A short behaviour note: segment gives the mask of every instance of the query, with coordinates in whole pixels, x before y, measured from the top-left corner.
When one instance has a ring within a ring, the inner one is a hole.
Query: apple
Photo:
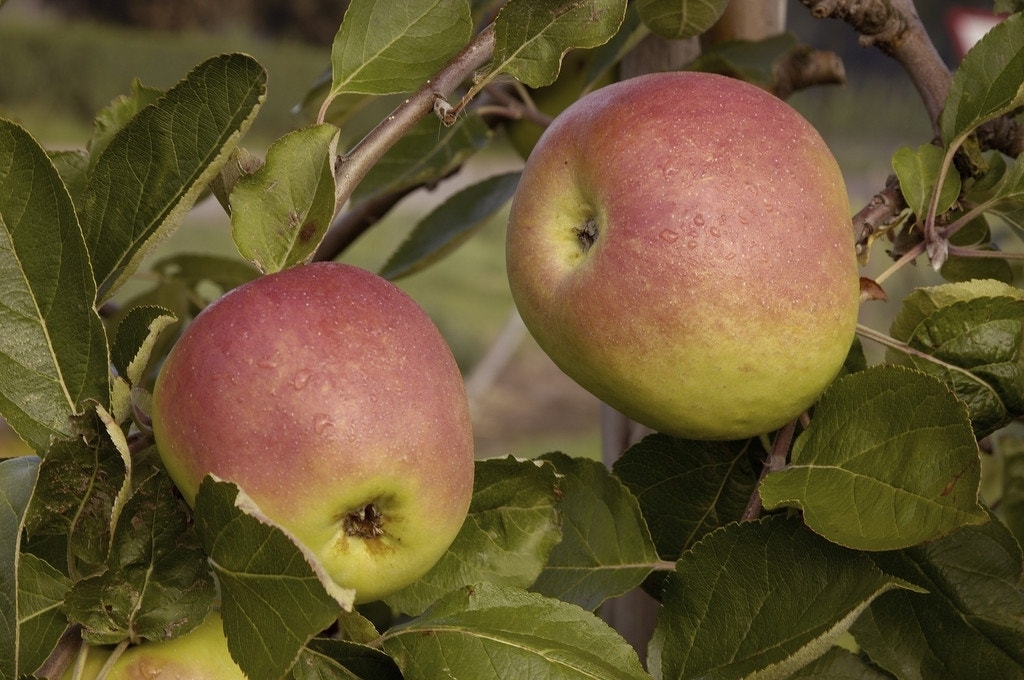
[[[507,272],[512,295],[525,324],[538,343],[564,372],[606,403],[644,425],[670,435],[707,440],[741,439],[775,430],[807,409],[838,373],[854,339],[859,303],[859,276],[847,194],[838,164],[817,131],[789,105],[755,86],[723,76],[692,72],[647,74],[598,89],[571,105],[547,128],[528,160],[510,210],[507,237]]]
[[[245,680],[247,676],[241,670],[230,655],[219,612],[213,610],[198,627],[185,634],[166,641],[146,642],[128,648],[115,662],[105,679],[112,680]],[[92,680],[97,678],[113,647],[91,648],[80,680]],[[63,676],[64,680],[71,680],[73,676],[73,665]]]
[[[330,262],[296,266],[246,283],[221,297],[198,315],[170,351],[154,386],[152,419],[155,438],[163,464],[187,501],[193,503],[201,481],[209,473],[240,486],[268,517],[311,551],[338,585],[356,590],[356,602],[375,601],[416,581],[443,556],[464,522],[472,495],[474,452],[468,402],[461,374],[448,345],[425,312],[401,290],[379,276],[347,264]]]

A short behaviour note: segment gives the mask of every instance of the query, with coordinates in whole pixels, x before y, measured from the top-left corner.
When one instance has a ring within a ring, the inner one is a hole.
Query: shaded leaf
[[[44,452],[52,437],[66,438],[74,435],[70,417],[83,413],[83,400],[91,399],[105,405],[108,401],[106,337],[103,326],[93,307],[95,290],[87,251],[69,194],[43,150],[27,132],[11,122],[0,119],[0,281],[4,281],[3,300],[0,304],[0,415],[37,451]]]
[[[587,610],[594,610],[606,599],[624,594],[639,585],[658,563],[658,555],[636,499],[629,490],[598,461],[581,458],[572,458],[560,453],[550,453],[541,458],[554,464],[561,478],[559,482],[561,501],[558,507],[562,520],[562,541],[552,550],[550,559],[531,589],[537,592],[576,604]]]
[[[140,382],[151,355],[153,345],[159,334],[177,319],[167,309],[151,306],[137,306],[131,308],[118,324],[111,353],[112,362],[119,376],[123,377],[129,384],[134,385]]]
[[[419,614],[441,597],[459,588],[481,581],[524,588],[533,583],[541,572],[553,548],[562,538],[556,504],[557,482],[553,465],[509,458],[478,461],[475,466],[473,498],[463,526],[449,550],[431,570],[414,584],[386,598],[388,604],[399,611],[410,614]]]
[[[200,485],[195,504],[196,527],[221,586],[222,612],[225,633],[232,656],[246,674],[252,677],[280,677],[291,668],[305,644],[331,623],[342,608],[351,609],[354,593],[335,586],[314,558],[279,527],[261,514],[253,502],[234,484],[220,481],[208,475]]]
[[[987,517],[977,501],[980,477],[979,453],[963,404],[937,380],[919,372],[896,366],[881,365],[850,375],[834,383],[821,398],[809,427],[795,441],[788,468],[767,475],[759,488],[765,508],[799,507],[809,528],[839,545],[868,550],[889,550],[914,545],[949,533],[963,525],[987,522]]]
[[[665,38],[679,39],[697,36],[711,27],[721,15],[729,0],[638,0],[639,13],[644,22],[651,30]]]
[[[380,275],[392,280],[418,272],[449,254],[476,232],[492,216],[510,200],[518,183],[520,172],[512,172],[491,177],[458,192],[429,214],[418,223],[409,236],[395,251],[381,269]]]
[[[387,0],[353,0],[349,5],[332,47],[332,77],[331,96],[341,93],[386,94],[415,90],[437,71],[469,41],[472,29],[469,3],[465,0],[408,0],[398,3]]]
[[[945,382],[968,406],[976,436],[980,439],[1024,413],[1024,291],[998,281],[972,281],[917,289],[905,298],[901,309],[891,327],[892,337],[933,358],[937,361],[890,349],[887,354],[890,361],[909,364]]]
[[[390,629],[381,638],[382,647],[396,660],[406,680],[436,680],[439,676],[456,680],[503,680],[513,675],[524,678],[635,680],[650,677],[643,671],[635,651],[614,631],[594,615],[576,606],[510,587],[483,583],[458,590],[438,602],[418,618]]]
[[[880,571],[866,555],[836,545],[807,530],[798,519],[776,515],[760,520],[728,525],[706,536],[680,559],[664,590],[661,610],[649,653],[649,663],[655,678],[784,678],[825,653],[877,596],[896,587],[911,587]]]
[[[266,86],[266,73],[256,61],[246,55],[230,54],[209,59],[193,69],[181,82],[140,112],[115,135],[95,163],[82,199],[80,215],[101,299],[105,299],[134,272],[148,252],[177,226],[208,184],[215,177],[262,104]]]
[[[364,645],[342,640],[317,638],[310,641],[300,654],[299,659],[290,673],[293,680],[402,680],[401,672],[393,660],[383,652]]]
[[[1024,673],[1024,590],[1022,586],[1022,559],[1019,545],[1001,523],[993,521],[983,526],[965,528],[941,539],[899,552],[878,554],[873,557],[883,570],[925,589],[927,593],[893,592],[879,598],[853,627],[852,632],[872,661],[900,678],[920,679],[941,678],[952,680],[1021,678]]]
[[[294,265],[309,262],[335,214],[334,156],[338,130],[331,124],[321,124],[294,131],[275,141],[268,151],[265,164],[254,173],[239,178],[230,195],[232,235],[240,254],[264,273],[273,273]]]
[[[87,148],[90,170],[117,133],[128,124],[137,113],[147,106],[153,103],[164,94],[163,90],[146,86],[137,78],[131,82],[131,90],[129,94],[116,97],[109,105],[97,114],[94,124],[93,134],[87,144]]]
[[[187,633],[204,620],[213,607],[216,590],[212,572],[192,527],[189,516],[169,477],[162,472],[151,475],[136,488],[118,516],[105,571],[75,583],[65,600],[65,610],[71,619],[83,624],[82,638],[91,644],[115,644],[127,639],[134,643],[144,640],[163,640]]]
[[[735,442],[707,442],[678,439],[660,433],[646,437],[626,451],[613,465],[613,471],[636,496],[661,558],[674,561],[687,549],[709,532],[723,525],[741,518],[755,486],[757,477],[750,463],[750,447],[754,440]]]
[[[1007,432],[995,439],[997,450],[1003,459],[1002,496],[998,511],[1000,517],[1010,531],[1020,543],[1024,546],[1024,435],[1013,432]]]
[[[21,673],[31,672],[34,668],[21,667],[19,663],[20,630],[19,607],[19,581],[23,576],[19,573],[20,543],[23,518],[26,512],[37,476],[39,459],[31,456],[0,460],[0,538],[2,545],[0,552],[0,677],[15,678]]]
[[[791,676],[791,680],[887,680],[892,677],[880,671],[862,657],[840,647],[833,647],[826,653]]]
[[[775,65],[779,61],[803,47],[794,33],[786,32],[758,40],[729,40],[715,43],[702,50],[700,55],[686,65],[686,70],[690,70],[717,73],[750,82],[771,92],[776,85]]]
[[[945,155],[944,150],[931,144],[925,144],[915,150],[905,146],[896,151],[892,159],[892,165],[900,183],[900,189],[910,209],[922,219],[928,212],[931,199],[939,180]],[[954,168],[950,168],[943,178],[936,210],[936,214],[942,214],[950,208],[959,196],[961,189],[961,177]]]
[[[1024,84],[1020,76],[1024,66],[1024,15],[1016,14],[1008,17],[990,30],[965,56],[953,75],[940,123],[943,142],[948,147],[986,121],[1010,111],[1024,103]]]
[[[609,41],[622,24],[626,7],[626,0],[510,0],[502,8],[495,21],[495,43],[491,75],[507,74],[531,87],[540,87],[552,83],[557,77],[562,57],[569,49],[597,47]]]

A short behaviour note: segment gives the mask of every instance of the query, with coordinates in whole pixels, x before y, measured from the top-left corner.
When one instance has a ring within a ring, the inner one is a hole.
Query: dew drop
[[[270,369],[274,369],[277,367],[277,363],[272,357],[268,356],[268,357],[262,359],[257,362],[258,367],[270,370]]]
[[[294,377],[292,382],[293,386],[296,390],[301,390],[307,385],[312,375],[311,371],[307,369],[301,369]]]
[[[710,234],[714,237],[720,237],[721,233],[718,227],[714,226],[713,225],[710,229]]]
[[[705,224],[705,218],[702,213],[697,213],[693,218],[693,224],[698,227],[703,227]]]
[[[314,426],[314,431],[317,435],[321,435],[329,428],[335,426],[328,415],[324,413],[319,413],[314,416],[313,422]]]
[[[662,240],[668,243],[673,243],[677,241],[679,237],[678,233],[672,229],[666,228],[661,231],[659,235]]]
[[[739,212],[737,216],[739,220],[742,224],[749,224],[752,217],[751,213],[745,209]]]

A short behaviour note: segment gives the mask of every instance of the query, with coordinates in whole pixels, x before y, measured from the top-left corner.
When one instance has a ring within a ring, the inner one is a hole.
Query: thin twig
[[[800,419],[798,418],[788,423],[777,432],[768,457],[742,516],[741,521],[756,519],[761,513],[763,505],[760,493],[760,486],[765,477],[772,472],[785,469],[788,452],[794,436],[796,426]]]

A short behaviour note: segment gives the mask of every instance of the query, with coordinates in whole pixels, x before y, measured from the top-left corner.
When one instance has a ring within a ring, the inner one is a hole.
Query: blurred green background
[[[213,55],[233,51],[249,52],[265,66],[269,75],[267,101],[243,145],[260,155],[277,136],[311,121],[293,110],[329,63],[330,41],[343,14],[344,2],[254,2],[226,0],[212,16],[209,3],[65,0],[46,3],[9,0],[0,11],[0,115],[21,123],[48,149],[81,147],[88,138],[94,113],[128,90],[136,76],[147,86],[169,88],[197,63]],[[839,52],[846,63],[848,83],[798,93],[789,101],[817,127],[836,154],[846,178],[854,211],[860,208],[884,185],[892,153],[902,144],[925,144],[932,134],[924,109],[906,75],[876,50],[860,47],[852,30],[839,22],[814,20],[800,3],[793,0],[788,12],[793,31],[812,46]],[[533,456],[558,448],[572,455],[599,456],[598,404],[555,369],[528,337],[522,340],[511,363],[473,399],[480,455]],[[474,238],[436,266],[397,282],[429,312],[443,332],[468,376],[505,327],[512,309],[504,271],[504,215],[498,215]],[[380,224],[359,240],[341,259],[376,270],[420,217],[454,187],[447,184],[438,191],[411,194]],[[228,218],[214,200],[198,206],[160,254],[176,251],[234,254]],[[518,159],[500,140],[463,169],[452,184],[457,186],[518,165]],[[884,331],[904,291],[892,287],[889,303],[871,303],[863,320]],[[924,15],[947,59],[952,60],[941,3],[927,3]],[[870,275],[888,264],[880,243],[865,274]],[[919,267],[913,284],[941,282],[924,267]],[[108,13],[104,22],[94,19],[105,7]],[[132,26],[128,23],[163,26],[158,29]],[[264,10],[258,18],[250,10],[258,5]]]

